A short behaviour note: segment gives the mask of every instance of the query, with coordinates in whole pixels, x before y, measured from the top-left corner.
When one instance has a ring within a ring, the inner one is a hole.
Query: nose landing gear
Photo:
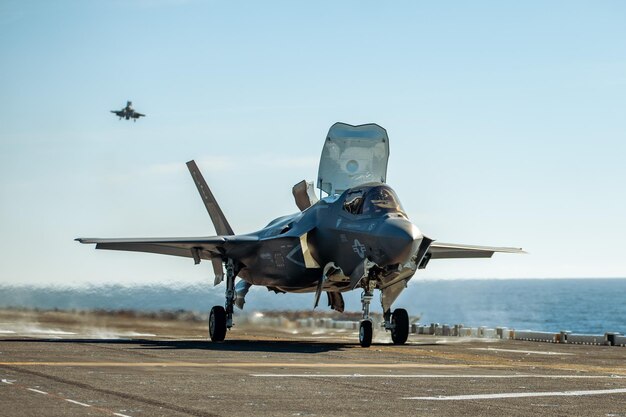
[[[398,345],[405,344],[408,338],[409,330],[409,317],[408,313],[405,309],[399,308],[392,312],[389,308],[384,314],[384,323],[382,323],[384,329],[391,332],[391,337],[394,344]],[[376,283],[372,281],[368,281],[364,286],[364,290],[361,296],[361,300],[363,313],[363,317],[360,323],[359,332],[359,342],[361,347],[367,347],[371,346],[373,334],[373,330],[372,321],[369,315],[369,309]]]
[[[369,316],[369,306],[373,297],[373,286],[368,283],[366,287],[361,296],[361,300],[363,313],[363,318],[360,323],[359,334],[359,342],[362,347],[368,347],[371,345],[373,333],[372,322]]]

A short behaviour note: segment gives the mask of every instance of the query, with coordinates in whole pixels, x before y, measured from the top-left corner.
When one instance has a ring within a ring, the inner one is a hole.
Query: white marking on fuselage
[[[500,352],[523,353],[529,354],[548,355],[576,355],[571,353],[566,353],[547,351],[542,351],[520,350],[509,349],[493,348],[489,347],[487,348],[468,348],[471,350],[493,351]]]
[[[366,248],[365,245],[361,244],[359,240],[355,238],[352,247],[353,251],[361,258],[363,259],[365,256],[365,252]]]
[[[281,374],[265,373],[263,374],[251,374],[251,376],[273,378],[278,377],[317,378],[407,378],[440,379],[451,379],[455,378],[466,379],[504,379],[527,378],[552,379],[624,379],[626,376],[606,375],[552,375],[530,374],[507,374],[503,375],[479,374]]]
[[[86,407],[91,407],[91,405],[80,402],[70,399],[64,399],[67,401],[71,403]]]
[[[424,397],[405,397],[402,399],[413,400],[424,400],[447,401],[469,400],[492,399],[515,398],[538,397],[561,396],[578,396],[601,395],[619,394],[626,393],[626,388],[621,388],[619,389],[591,390],[568,391],[548,392],[533,392],[501,393],[487,394],[465,395],[446,396]]]
[[[27,390],[41,394],[47,395],[48,393],[43,391],[32,388],[27,388]]]
[[[296,246],[287,254],[287,259],[293,263],[304,268],[306,268],[306,267],[305,263],[303,263],[295,259],[294,256],[297,252],[298,250],[302,248],[300,244]]]

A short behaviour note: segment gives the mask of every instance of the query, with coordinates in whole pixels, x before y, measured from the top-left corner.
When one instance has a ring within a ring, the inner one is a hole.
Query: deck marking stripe
[[[24,385],[15,383],[6,379],[1,379],[0,382],[11,385],[19,389],[27,390],[35,392],[42,394],[46,394],[50,398],[59,401],[64,401],[68,402],[85,407],[90,407],[93,409],[108,415],[114,415],[120,417],[131,417],[131,416],[119,413],[117,413],[112,410],[106,408],[94,406],[84,403],[70,399],[62,397],[53,393],[49,393],[28,387]]]
[[[67,397],[65,400],[71,403],[86,407],[91,407],[91,405],[80,402],[71,399],[67,399]]]
[[[380,374],[250,374],[250,376],[257,377],[265,377],[269,378],[278,377],[317,378],[417,378],[432,379],[475,378],[498,379],[533,378],[548,379],[624,379],[624,376],[610,375],[550,375],[528,374],[497,375],[471,374]]]
[[[576,354],[570,353],[566,353],[547,351],[543,351],[521,350],[508,349],[494,348],[489,347],[487,348],[469,348],[470,350],[491,351],[500,352],[523,353],[531,354],[546,355],[562,355],[573,356]]]
[[[494,364],[436,364],[414,363],[391,363],[387,364],[377,363],[321,363],[267,362],[217,362],[209,363],[187,362],[0,362],[0,365],[15,366],[84,367],[213,367],[238,368],[243,367],[266,368],[270,367],[287,368],[380,368],[384,369],[391,368],[440,368],[447,369],[480,367],[497,368],[508,368],[508,365]]]
[[[152,367],[211,368],[327,368],[364,369],[368,368],[389,369],[401,368],[438,369],[474,369],[485,368],[489,369],[536,368],[542,368],[556,370],[563,372],[572,371],[578,371],[594,373],[615,374],[626,375],[626,367],[604,366],[596,366],[580,364],[548,364],[535,362],[515,363],[509,361],[497,363],[473,363],[439,364],[417,363],[412,362],[400,363],[319,363],[253,362],[217,362],[209,363],[187,362],[64,362],[0,362],[0,366],[41,366],[82,367]]]
[[[43,391],[31,388],[26,388],[27,390],[41,394],[47,395],[48,393]]]
[[[514,398],[537,397],[560,396],[577,396],[600,395],[626,393],[626,388],[619,389],[593,390],[570,391],[548,392],[528,392],[506,393],[485,394],[469,395],[444,396],[428,397],[405,397],[402,399],[411,400],[427,400],[444,401],[467,400],[493,399]]]

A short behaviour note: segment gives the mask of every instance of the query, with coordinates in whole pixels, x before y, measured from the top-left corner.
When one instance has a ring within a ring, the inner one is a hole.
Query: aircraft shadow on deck
[[[348,343],[305,341],[293,341],[233,340],[217,343],[200,340],[165,340],[143,339],[94,339],[88,338],[56,339],[13,338],[9,339],[0,339],[0,343],[57,343],[80,344],[108,344],[129,345],[128,348],[133,349],[164,350],[190,350],[227,351],[286,353],[321,353],[342,350],[358,346],[356,342]]]
[[[144,339],[93,339],[89,338],[55,339],[15,338],[10,339],[0,339],[0,344],[9,342],[30,343],[64,343],[87,344],[110,344],[129,345],[128,349],[163,350],[198,350],[236,352],[258,352],[281,353],[321,353],[344,350],[359,347],[357,341],[344,343],[320,341],[296,341],[238,340],[229,340],[217,343],[203,340],[166,340]],[[438,346],[439,344],[432,342],[420,343],[410,345],[429,346]],[[373,343],[372,346],[393,346],[388,343]]]

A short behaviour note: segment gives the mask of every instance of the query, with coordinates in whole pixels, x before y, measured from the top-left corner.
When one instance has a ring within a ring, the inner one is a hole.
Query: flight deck
[[[511,415],[528,416],[543,415],[626,416],[626,349],[621,347],[553,343],[412,334],[405,346],[390,345],[388,334],[378,330],[371,348],[360,347],[351,329],[285,328],[246,324],[236,325],[225,342],[215,343],[206,340],[206,322],[178,318],[55,312],[1,311],[0,316],[0,400],[3,416],[278,416],[326,416]]]

